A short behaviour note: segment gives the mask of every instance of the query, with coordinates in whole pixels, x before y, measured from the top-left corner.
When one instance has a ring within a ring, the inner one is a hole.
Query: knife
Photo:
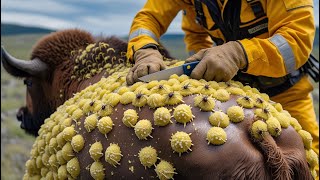
[[[145,82],[149,82],[153,80],[168,80],[171,75],[176,74],[179,76],[183,74],[190,76],[190,75],[192,71],[200,61],[196,61],[188,63],[187,63],[180,66],[175,67],[166,69],[161,71],[156,72],[151,74],[146,75],[139,78],[137,78],[141,81]]]

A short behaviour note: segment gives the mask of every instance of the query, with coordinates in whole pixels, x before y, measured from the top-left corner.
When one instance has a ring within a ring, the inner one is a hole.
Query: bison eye
[[[32,85],[32,81],[29,79],[24,79],[23,83],[28,87],[31,87]]]

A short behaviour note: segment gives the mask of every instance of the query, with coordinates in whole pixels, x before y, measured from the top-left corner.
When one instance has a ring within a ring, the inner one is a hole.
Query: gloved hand
[[[208,81],[214,80],[219,82],[222,81],[228,81],[232,79],[237,73],[238,69],[243,69],[247,66],[247,62],[244,50],[242,48],[239,42],[235,41],[231,41],[227,43],[219,46],[217,46],[201,50],[197,53],[187,59],[186,62],[192,62],[198,60],[200,60],[199,64],[195,68],[192,72],[190,76],[195,79],[204,79]]]
[[[147,49],[139,49],[134,55],[135,65],[130,69],[126,78],[127,84],[130,85],[138,81],[138,78],[143,76],[149,74],[165,69],[166,67],[163,61],[163,58],[159,51],[155,49],[149,48]]]

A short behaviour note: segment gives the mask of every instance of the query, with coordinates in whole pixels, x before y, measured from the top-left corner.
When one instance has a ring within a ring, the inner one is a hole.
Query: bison
[[[132,64],[125,59],[127,43],[115,37],[95,38],[87,32],[75,29],[56,32],[44,37],[34,46],[31,56],[31,61],[25,61],[14,58],[2,48],[2,63],[7,72],[14,76],[23,78],[27,88],[27,105],[18,110],[17,119],[21,121],[21,128],[32,134],[38,136],[31,151],[30,158],[26,163],[26,173],[24,178],[69,179],[172,179],[289,179],[313,179],[318,158],[310,148],[310,134],[306,131],[302,130],[297,121],[278,104],[271,101],[267,95],[237,81],[223,82],[210,82],[193,80],[186,76],[172,75],[169,80],[153,81],[148,83],[138,82],[131,86],[126,85],[125,76]],[[179,65],[184,61],[174,60],[164,48],[160,48],[167,66],[171,67]]]

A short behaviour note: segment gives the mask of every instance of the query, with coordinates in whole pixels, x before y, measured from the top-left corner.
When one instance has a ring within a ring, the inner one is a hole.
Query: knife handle
[[[195,62],[187,63],[182,65],[184,73],[185,74],[188,76],[190,76],[192,71],[200,61],[193,61]]]

